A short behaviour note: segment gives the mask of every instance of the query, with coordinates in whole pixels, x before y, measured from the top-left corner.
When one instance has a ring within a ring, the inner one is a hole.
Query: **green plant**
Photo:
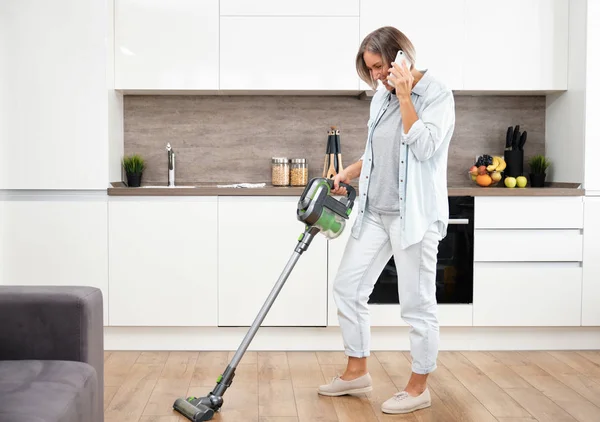
[[[138,154],[128,156],[124,157],[122,163],[123,167],[128,174],[137,174],[141,173],[145,168],[145,160]]]
[[[550,160],[542,155],[535,155],[529,160],[529,164],[532,174],[545,174],[547,169],[551,164]]]

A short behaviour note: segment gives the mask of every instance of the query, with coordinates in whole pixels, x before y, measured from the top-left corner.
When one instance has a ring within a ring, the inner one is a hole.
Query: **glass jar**
[[[306,186],[308,182],[308,170],[305,158],[297,158],[291,160],[290,171],[290,182],[291,186]]]
[[[289,186],[290,181],[289,178],[290,172],[289,163],[289,159],[284,157],[272,157],[272,186]]]

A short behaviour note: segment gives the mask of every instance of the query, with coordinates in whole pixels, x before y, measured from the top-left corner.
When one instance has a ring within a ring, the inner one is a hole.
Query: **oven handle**
[[[469,223],[469,219],[465,218],[466,219],[449,219],[449,224],[462,225],[468,225]]]

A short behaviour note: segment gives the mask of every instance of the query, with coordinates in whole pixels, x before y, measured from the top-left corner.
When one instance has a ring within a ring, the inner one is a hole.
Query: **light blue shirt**
[[[446,237],[449,214],[447,180],[447,165],[449,145],[454,131],[455,123],[454,97],[452,91],[441,82],[431,75],[431,71],[426,71],[424,75],[412,90],[411,98],[418,117],[408,133],[404,135],[404,129],[400,127],[401,132],[400,158],[398,179],[401,226],[400,241],[401,247],[405,248],[421,241],[428,228],[436,222],[441,223],[441,236]],[[372,98],[368,126],[368,135],[365,150],[361,159],[363,163],[359,181],[359,191],[360,199],[357,203],[357,217],[350,233],[357,239],[361,231],[369,187],[372,161],[372,138],[373,130],[386,109],[391,93],[381,85]]]

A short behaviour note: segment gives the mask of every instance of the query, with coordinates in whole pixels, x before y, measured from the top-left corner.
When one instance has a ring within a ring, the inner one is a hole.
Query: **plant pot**
[[[537,174],[531,173],[529,176],[530,182],[530,186],[533,187],[544,187],[545,185],[545,181],[546,175],[545,173]]]
[[[141,185],[142,173],[127,173],[127,183],[128,187],[140,187]]]

